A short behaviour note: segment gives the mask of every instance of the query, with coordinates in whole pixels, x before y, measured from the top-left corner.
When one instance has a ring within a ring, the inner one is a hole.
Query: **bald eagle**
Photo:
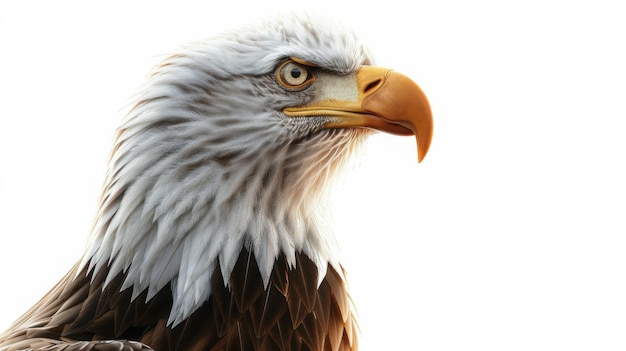
[[[266,21],[184,46],[155,68],[117,132],[93,228],[84,256],[56,286],[0,336],[0,351],[25,350],[284,350],[357,350],[357,328],[335,240],[320,221],[325,195],[333,177],[368,136],[377,130],[402,135],[416,135],[419,161],[427,154],[432,134],[432,119],[428,101],[418,86],[406,76],[388,69],[372,66],[372,56],[353,32],[333,22],[305,15]]]

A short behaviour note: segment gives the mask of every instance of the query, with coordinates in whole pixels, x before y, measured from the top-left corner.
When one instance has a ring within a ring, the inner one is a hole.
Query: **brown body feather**
[[[318,268],[305,254],[297,254],[295,267],[289,268],[284,256],[276,260],[268,286],[264,287],[254,256],[244,249],[241,253],[229,280],[229,287],[224,286],[219,266],[215,268],[211,282],[211,297],[185,321],[172,328],[166,325],[172,304],[171,290],[168,285],[147,303],[145,291],[131,302],[131,288],[120,292],[124,277],[120,275],[103,289],[106,273],[105,269],[93,277],[85,271],[77,272],[75,267],[37,304],[0,337],[0,351],[24,350],[85,351],[94,350],[144,350],[171,351],[264,350],[299,351],[356,350],[356,328],[347,291],[341,274],[329,266],[326,276],[318,287]]]

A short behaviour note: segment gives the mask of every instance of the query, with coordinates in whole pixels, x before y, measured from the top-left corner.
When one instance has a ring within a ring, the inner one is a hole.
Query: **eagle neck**
[[[176,325],[192,314],[211,296],[210,282],[215,268],[219,267],[226,287],[240,252],[245,249],[254,255],[264,286],[267,286],[276,260],[283,255],[291,268],[295,267],[297,254],[305,254],[318,268],[318,285],[325,276],[329,265],[339,272],[338,251],[334,236],[328,227],[323,205],[329,179],[333,173],[326,163],[338,156],[331,153],[311,154],[327,137],[276,148],[267,148],[268,155],[257,153],[256,157],[225,158],[188,156],[189,150],[169,151],[169,155],[149,158],[150,152],[139,147],[128,148],[121,142],[115,150],[136,154],[132,157],[123,154],[112,157],[97,219],[83,264],[96,274],[103,270],[108,270],[105,286],[120,273],[126,273],[122,289],[132,289],[134,299],[147,290],[147,301],[168,285],[172,288],[173,303],[169,323]]]

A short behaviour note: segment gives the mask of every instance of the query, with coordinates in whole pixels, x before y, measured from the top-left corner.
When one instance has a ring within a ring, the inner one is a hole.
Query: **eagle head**
[[[221,34],[206,40],[186,45],[155,68],[117,133],[93,231],[82,264],[95,274],[106,269],[108,280],[125,273],[124,288],[133,288],[133,299],[146,290],[148,300],[167,285],[171,285],[173,302],[169,323],[176,325],[196,310],[209,298],[211,274],[219,265],[225,285],[242,248],[253,253],[263,281],[267,285],[275,259],[283,254],[290,266],[296,265],[295,253],[304,253],[318,267],[320,280],[329,265],[340,272],[334,237],[326,231],[320,218],[320,204],[331,178],[367,136],[376,130],[402,135],[416,135],[420,162],[428,150],[432,132],[432,120],[428,102],[418,86],[402,74],[374,66],[369,51],[350,30],[329,20],[299,16],[267,21]]]

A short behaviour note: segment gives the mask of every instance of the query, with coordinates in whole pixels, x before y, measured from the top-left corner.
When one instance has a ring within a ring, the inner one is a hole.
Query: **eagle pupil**
[[[298,68],[293,68],[291,72],[291,76],[294,78],[299,78],[301,75],[301,70]]]

